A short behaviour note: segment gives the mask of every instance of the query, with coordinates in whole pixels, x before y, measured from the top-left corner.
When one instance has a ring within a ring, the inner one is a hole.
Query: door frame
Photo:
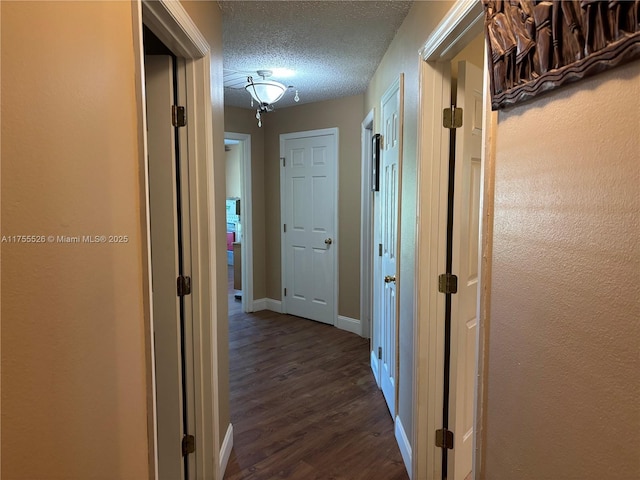
[[[333,139],[336,158],[335,157],[334,180],[335,184],[334,203],[336,210],[333,220],[334,235],[333,233],[334,242],[331,248],[335,249],[333,262],[334,280],[333,279],[334,291],[333,326],[338,325],[339,281],[338,263],[339,253],[339,217],[338,213],[339,203],[339,129],[336,127],[331,128],[303,131],[284,134],[280,134],[280,158],[282,159],[285,155],[285,140],[294,139],[328,135],[332,135]],[[282,227],[284,223],[285,213],[284,196],[285,198],[285,170],[282,161],[280,161],[280,225],[281,261],[281,300],[282,313],[287,313],[287,298],[283,293],[286,283],[286,253],[285,234]]]
[[[482,3],[475,0],[458,0],[428,38],[420,52],[419,92],[418,181],[418,230],[414,351],[413,452],[412,479],[440,479],[442,474],[442,457],[439,448],[435,446],[435,431],[442,426],[444,325],[444,296],[438,292],[437,278],[445,269],[449,132],[442,128],[442,110],[450,106],[450,96],[445,79],[448,74],[450,61],[473,39],[483,31],[484,13]],[[490,263],[490,237],[493,191],[493,165],[487,150],[487,140],[492,134],[489,123],[486,54],[485,50],[482,173],[480,199],[481,265],[479,283],[480,294],[478,323],[475,400],[475,425],[473,455],[473,474],[475,479],[482,468],[481,447],[483,435],[483,403],[485,392],[483,383],[485,364],[486,331],[484,326],[489,298],[486,289]]]
[[[242,310],[245,312],[254,312],[253,287],[253,244],[252,201],[252,179],[251,156],[251,135],[247,134],[230,132],[225,132],[223,138],[238,141],[242,147],[241,168],[242,175],[240,179],[241,189],[241,199],[240,203],[242,231],[241,266],[242,290]]]
[[[211,48],[182,6],[177,2],[165,0],[138,0],[132,4],[137,102],[136,106],[139,117],[138,134],[144,142],[139,162],[144,194],[142,199],[142,227],[146,240],[141,254],[147,270],[144,280],[146,296],[145,351],[147,370],[149,453],[150,470],[157,479],[157,416],[155,392],[155,353],[153,343],[153,313],[152,309],[148,172],[144,75],[143,23],[180,59],[184,59],[187,87],[185,105],[187,110],[186,145],[189,174],[187,195],[190,201],[189,227],[192,267],[192,289],[190,304],[192,311],[192,335],[186,354],[192,356],[194,371],[193,382],[187,386],[192,391],[195,402],[194,409],[196,450],[194,478],[219,478],[227,462],[220,454],[220,435],[217,358],[217,331],[218,285],[216,274],[221,260],[215,250],[215,239],[222,235],[213,218],[215,191],[213,172],[214,166],[210,78]]]
[[[374,131],[374,123],[375,109],[371,109],[361,124],[361,228],[360,239],[361,251],[360,274],[360,321],[361,329],[360,336],[371,339],[372,333],[373,266],[372,257],[374,249],[373,224],[373,207],[374,197],[371,189],[372,149],[371,139]]]

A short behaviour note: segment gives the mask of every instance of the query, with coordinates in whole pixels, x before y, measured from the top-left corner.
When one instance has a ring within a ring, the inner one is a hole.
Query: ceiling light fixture
[[[258,126],[262,127],[261,116],[261,112],[266,112],[273,111],[273,104],[277,102],[281,99],[288,88],[293,88],[292,86],[286,87],[281,83],[266,79],[274,73],[269,70],[258,70],[257,73],[262,79],[254,80],[252,76],[247,77],[247,84],[244,88],[251,94],[251,106],[254,107],[254,100],[258,105],[256,116],[258,122]],[[294,99],[297,103],[300,100],[297,89]]]

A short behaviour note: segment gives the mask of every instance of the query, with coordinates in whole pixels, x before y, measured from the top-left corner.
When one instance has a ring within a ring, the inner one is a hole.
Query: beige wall
[[[226,132],[241,133],[251,135],[252,204],[252,218],[253,250],[254,300],[266,298],[265,273],[265,253],[266,249],[265,234],[265,208],[264,193],[265,189],[264,174],[264,128],[258,128],[254,113],[250,110],[233,107],[224,107],[224,126]]]
[[[266,270],[267,298],[281,300],[281,264],[280,175],[280,134],[335,127],[339,128],[339,199],[338,212],[339,222],[338,244],[339,248],[338,269],[339,292],[338,307],[338,314],[359,320],[360,218],[360,125],[363,119],[363,95],[358,95],[327,101],[307,104],[283,109],[264,115],[263,124],[265,132],[265,217],[267,254],[266,259]],[[247,114],[253,118],[250,110],[246,110]]]
[[[435,2],[418,1],[414,4],[387,51],[373,78],[365,95],[365,113],[375,108],[374,132],[380,132],[380,101],[384,93],[400,74],[404,73],[404,138],[402,166],[401,218],[400,272],[399,302],[400,306],[399,327],[399,339],[398,414],[409,439],[412,439],[413,362],[415,279],[417,176],[417,146],[418,84],[420,59],[418,53],[431,32],[444,16],[451,6],[452,2],[439,1]]]
[[[640,78],[638,61],[554,92],[499,114],[495,167],[495,215],[489,334],[483,479],[569,479],[640,478],[640,322],[640,134]]]
[[[147,404],[144,325],[147,320],[146,279],[140,167],[141,143],[138,133],[132,7],[129,2],[104,2],[68,3],[2,2],[2,235],[129,235],[127,244],[2,244],[2,476],[7,479],[148,478]]]
[[[240,154],[242,149],[237,145],[228,145],[229,151],[225,149],[226,163],[226,198],[232,197],[241,198],[241,165],[242,160]]]
[[[2,235],[128,235],[127,244],[2,244],[2,477],[9,479],[116,479],[149,478],[147,375],[144,329],[149,317],[141,143],[138,111],[133,4],[125,2],[2,2]],[[215,2],[185,6],[212,47],[213,104],[216,205],[214,221],[224,230],[224,174],[222,97],[221,72],[221,14]],[[224,429],[229,421],[226,301],[216,304],[219,330],[220,419]],[[216,292],[226,300],[226,269],[224,264],[216,274]],[[216,254],[224,258],[224,240],[216,241]]]

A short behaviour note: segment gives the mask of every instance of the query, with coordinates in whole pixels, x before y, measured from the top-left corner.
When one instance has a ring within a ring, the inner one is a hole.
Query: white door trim
[[[371,140],[372,135],[375,109],[371,109],[361,124],[361,232],[360,236],[361,248],[360,293],[360,315],[361,337],[371,338],[372,318],[372,289],[373,285],[372,272],[373,234],[373,222],[372,213],[373,197],[371,187],[372,176],[371,171],[372,167],[371,160],[372,147]]]
[[[242,173],[240,180],[241,186],[241,203],[240,201],[242,232],[241,265],[242,289],[242,310],[245,312],[253,312],[253,234],[252,211],[252,185],[251,152],[251,135],[247,134],[230,132],[225,132],[225,138],[239,141],[242,145],[241,171]]]
[[[191,59],[185,64],[187,87],[185,102],[187,109],[187,162],[190,174],[188,179],[190,203],[189,225],[191,238],[192,282],[191,306],[193,318],[192,341],[188,346],[194,362],[194,378],[193,384],[196,451],[194,478],[220,478],[220,438],[217,357],[217,332],[216,315],[218,303],[216,273],[221,258],[217,257],[214,243],[220,234],[212,217],[215,211],[214,206],[213,151],[210,64],[211,48],[179,2],[163,0],[139,0],[132,4],[136,62],[137,108],[140,120],[139,133],[144,142],[140,162],[145,191],[143,218],[147,239],[143,256],[146,262],[147,274],[145,289],[148,293],[146,307],[149,321],[145,326],[149,423],[150,470],[157,479],[157,446],[155,385],[153,335],[153,318],[151,294],[150,230],[149,217],[149,197],[144,76],[143,23],[180,58]]]
[[[418,228],[416,289],[417,309],[414,322],[414,385],[413,420],[414,426],[412,479],[441,479],[442,460],[439,448],[435,447],[434,431],[442,425],[442,392],[444,333],[444,295],[439,294],[437,288],[437,275],[444,272],[446,244],[447,187],[447,167],[449,148],[448,133],[442,127],[442,111],[450,104],[446,78],[449,70],[449,61],[483,30],[483,6],[478,0],[458,0],[429,37],[419,53],[422,59],[420,70],[418,193]],[[476,415],[476,428],[474,438],[474,476],[480,468],[481,458],[477,454],[483,434],[480,415]],[[479,315],[477,378],[482,378],[484,367],[482,344],[484,335],[483,317]],[[475,390],[476,411],[481,412],[482,384],[478,383]],[[487,135],[486,114],[483,118],[483,135]],[[485,154],[483,150],[483,179],[484,183]],[[485,213],[483,201],[481,223]]]
[[[285,140],[315,136],[332,135],[334,139],[336,159],[335,170],[335,199],[336,213],[334,217],[334,239],[336,240],[332,246],[335,250],[333,262],[334,279],[333,283],[334,287],[334,299],[333,326],[337,325],[338,317],[339,292],[338,265],[340,239],[338,227],[339,189],[339,128],[330,128],[297,132],[280,135],[280,157],[282,158],[285,154]],[[284,189],[285,183],[285,171],[281,160],[280,163],[280,230],[281,236],[280,240],[281,244],[281,284],[283,290],[286,283],[286,249],[284,233],[282,227],[285,216],[285,208],[284,203],[285,193]],[[281,300],[282,313],[287,313],[287,298],[281,291]]]

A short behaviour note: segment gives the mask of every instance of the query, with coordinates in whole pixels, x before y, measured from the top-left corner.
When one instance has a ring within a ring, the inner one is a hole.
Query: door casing
[[[428,38],[421,50],[418,151],[418,229],[416,287],[416,313],[414,321],[414,363],[413,440],[412,479],[440,480],[442,473],[442,461],[440,450],[434,443],[434,433],[442,424],[444,325],[444,295],[438,292],[437,278],[445,269],[449,137],[448,130],[442,128],[442,110],[450,106],[450,92],[448,85],[450,62],[469,42],[482,32],[484,17],[483,4],[474,0],[458,0]],[[484,324],[486,306],[489,300],[488,293],[482,290],[490,273],[484,262],[489,262],[490,238],[486,233],[491,227],[484,220],[492,210],[492,189],[493,165],[487,162],[487,140],[491,135],[487,83],[487,71],[485,66],[484,77],[483,147],[481,189],[481,264],[479,284],[480,298],[478,321],[476,379],[483,379],[486,335]],[[475,396],[475,422],[473,470],[475,477],[482,468],[482,459],[477,453],[481,446],[483,432],[482,423],[483,381],[476,383]]]
[[[146,235],[146,242],[141,253],[148,273],[143,280],[146,294],[145,309],[145,350],[147,369],[149,456],[150,471],[157,479],[157,415],[155,395],[155,352],[153,346],[153,317],[151,295],[151,266],[148,175],[144,73],[143,23],[179,58],[185,59],[185,74],[188,87],[184,99],[187,112],[186,143],[188,153],[185,160],[189,167],[188,193],[190,203],[189,228],[192,257],[192,290],[190,303],[192,310],[192,335],[187,354],[193,357],[193,380],[188,387],[193,392],[196,452],[194,478],[220,478],[232,446],[227,445],[221,458],[218,386],[218,372],[216,368],[217,348],[217,325],[215,319],[219,301],[227,301],[226,294],[222,299],[218,298],[216,276],[218,265],[227,263],[216,254],[215,239],[222,235],[213,219],[215,194],[211,98],[210,80],[211,48],[180,3],[164,0],[139,0],[131,3],[133,17],[136,84],[137,98],[136,108],[140,119],[138,132],[143,144],[138,160],[144,192],[141,216],[142,228]]]

